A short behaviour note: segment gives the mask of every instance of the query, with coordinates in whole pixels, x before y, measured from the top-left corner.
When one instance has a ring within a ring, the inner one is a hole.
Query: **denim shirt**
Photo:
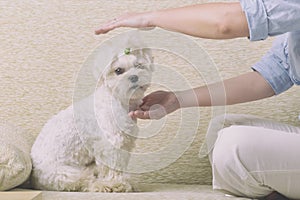
[[[250,33],[249,40],[254,41],[263,40],[270,36],[280,35],[274,42],[272,47],[261,60],[252,66],[253,69],[261,74],[271,86],[276,94],[279,94],[285,91],[295,84],[300,85],[300,0],[240,0],[242,8],[246,16]]]

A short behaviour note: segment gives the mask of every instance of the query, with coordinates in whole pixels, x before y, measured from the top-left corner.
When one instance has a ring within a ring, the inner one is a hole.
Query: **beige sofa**
[[[62,1],[36,1],[0,0],[0,39],[1,43],[0,54],[0,82],[1,88],[0,105],[0,119],[11,127],[18,127],[18,131],[13,128],[1,128],[0,165],[0,179],[1,189],[9,189],[18,185],[28,177],[32,166],[28,165],[28,155],[30,146],[46,121],[53,115],[71,104],[75,85],[80,70],[85,64],[91,53],[105,40],[129,29],[118,29],[106,35],[96,36],[92,33],[96,27],[108,20],[125,12],[151,10],[208,2],[204,0],[200,1],[195,0],[137,1],[130,0],[100,1],[95,0],[85,1],[70,0]],[[201,159],[198,155],[210,120],[217,113],[239,113],[256,115],[299,126],[298,112],[296,108],[300,108],[299,89],[295,87],[281,95],[265,100],[238,105],[216,108],[201,108],[197,111],[199,115],[199,125],[193,133],[192,141],[188,142],[183,139],[178,145],[186,145],[184,151],[171,162],[160,169],[139,174],[133,174],[132,180],[140,185],[141,193],[118,194],[50,192],[46,191],[41,192],[43,199],[173,199],[232,199],[219,191],[213,191],[211,187],[211,170],[207,157]],[[222,41],[208,40],[186,37],[198,44],[203,51],[211,58],[209,62],[214,68],[207,67],[209,76],[224,79],[249,71],[252,64],[258,61],[271,45],[272,39],[266,41],[251,43],[246,38]],[[189,121],[195,120],[189,114],[195,109],[186,109],[189,119],[181,123],[181,111],[176,112],[164,119],[163,126],[154,136],[137,140],[136,152],[142,153],[153,152],[158,149],[166,147],[171,144],[179,128],[183,126],[189,128]],[[155,62],[161,66],[170,66],[170,69],[180,73],[193,86],[204,84],[209,81],[193,72],[193,67],[187,62],[175,55],[159,51],[154,51]],[[24,191],[16,191],[14,199],[25,199]],[[148,121],[139,121],[144,131],[152,124]],[[16,158],[19,165],[7,165],[12,158]],[[0,199],[11,198],[3,195],[11,195],[7,192],[0,192]],[[18,167],[18,172],[13,175],[5,173]],[[176,38],[169,38],[170,42],[177,43]],[[157,66],[156,75],[160,77],[160,70]],[[3,179],[10,184],[5,188]],[[162,89],[156,85],[151,90]],[[166,82],[172,84],[172,80],[166,80]]]

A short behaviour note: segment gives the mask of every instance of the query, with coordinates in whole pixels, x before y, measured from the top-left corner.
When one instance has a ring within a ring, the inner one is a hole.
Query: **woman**
[[[180,108],[196,106],[208,106],[223,105],[223,102],[211,101],[208,88],[217,91],[224,83],[226,94],[226,105],[248,102],[273,96],[281,93],[287,90],[295,84],[300,85],[300,0],[240,0],[240,2],[224,3],[214,3],[195,5],[185,7],[152,12],[127,14],[111,21],[97,29],[95,34],[102,34],[119,27],[132,27],[137,28],[158,27],[187,34],[197,37],[213,39],[225,39],[241,37],[247,37],[252,41],[264,40],[269,36],[279,35],[272,47],[262,59],[252,67],[253,71],[209,86],[203,86],[189,90],[176,92],[158,91],[150,94],[144,98],[139,110],[129,113],[134,118],[148,119],[159,118]],[[300,134],[300,128],[265,120],[265,122],[249,116],[227,116],[227,120],[234,124],[244,124],[237,126],[233,126],[208,134],[208,138],[212,135],[218,134],[216,141],[211,146],[210,157],[213,173],[213,188],[222,189],[239,196],[270,199],[300,199]],[[151,108],[154,104],[161,104],[164,110]],[[197,98],[193,98],[195,92]]]

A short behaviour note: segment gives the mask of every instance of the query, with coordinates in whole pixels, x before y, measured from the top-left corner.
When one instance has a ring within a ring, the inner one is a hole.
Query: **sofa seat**
[[[47,191],[28,190],[20,189],[19,188],[9,191],[0,192],[0,199],[3,200],[100,200],[98,199],[105,200],[246,200],[247,198],[234,197],[212,189],[211,185],[194,185],[172,184],[144,184],[139,186],[142,192],[128,193],[104,193],[82,192],[69,192]]]
[[[211,185],[191,185],[169,184],[145,184],[139,186],[142,192],[132,193],[97,193],[75,192],[66,192],[44,191],[42,192],[43,200],[77,200],[81,199],[92,200],[99,200],[97,199],[106,200],[195,200],[227,200],[231,199],[240,200],[247,198],[240,198],[227,195],[219,191],[213,191]]]

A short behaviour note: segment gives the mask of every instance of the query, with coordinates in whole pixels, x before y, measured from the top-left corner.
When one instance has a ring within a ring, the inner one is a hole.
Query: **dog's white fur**
[[[123,192],[132,191],[132,188],[128,181],[127,174],[123,173],[121,169],[125,169],[129,158],[128,154],[123,154],[115,149],[122,149],[129,152],[134,146],[134,139],[138,131],[135,121],[128,116],[128,111],[134,109],[140,103],[146,89],[151,80],[152,66],[152,57],[149,49],[138,49],[133,51],[128,55],[116,56],[109,67],[104,70],[101,79],[101,84],[94,94],[70,106],[53,117],[47,122],[38,136],[32,148],[31,154],[33,163],[33,169],[31,179],[33,188],[47,190],[75,191],[112,192]],[[94,112],[85,110],[94,100]],[[118,76],[115,70],[119,68],[125,72]]]

